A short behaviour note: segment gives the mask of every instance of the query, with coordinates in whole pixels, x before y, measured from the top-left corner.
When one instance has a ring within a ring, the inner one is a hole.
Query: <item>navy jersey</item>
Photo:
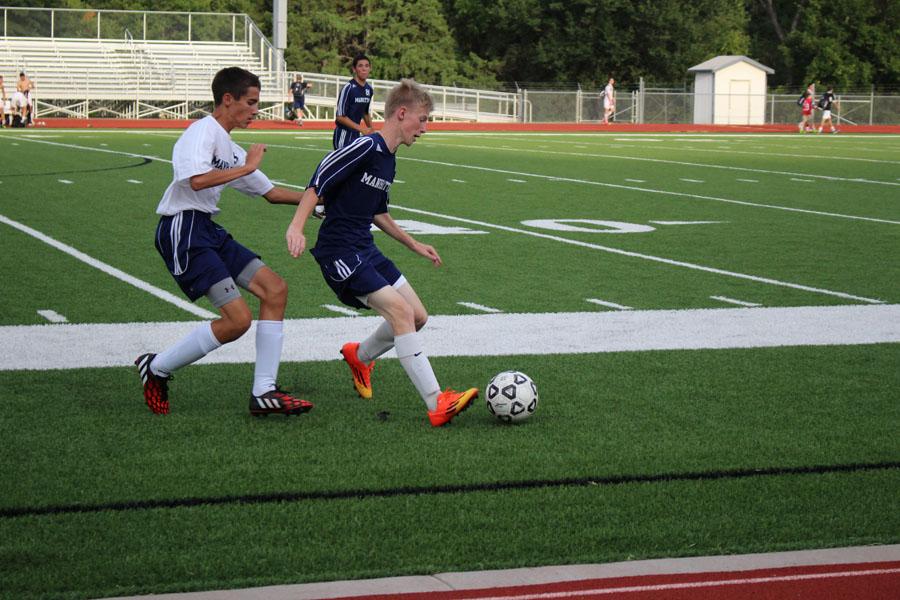
[[[303,100],[305,96],[306,91],[310,84],[304,81],[303,82],[293,81],[290,86],[290,91],[293,96],[295,100]]]
[[[320,227],[316,244],[311,253],[318,259],[366,250],[374,246],[371,227],[375,215],[388,212],[389,192],[395,175],[396,165],[395,155],[390,152],[380,134],[375,133],[359,138],[348,146],[331,152],[319,164],[308,186],[316,189],[317,195],[325,200],[325,219]]]
[[[354,77],[341,89],[336,108],[336,116],[345,116],[355,123],[359,124],[364,116],[368,114],[373,95],[373,88],[367,83],[361,86]],[[333,147],[337,149],[345,147],[361,135],[358,131],[337,124],[333,136]]]
[[[832,110],[832,105],[834,101],[835,95],[831,92],[825,92],[820,100],[818,104],[819,108],[826,110]]]

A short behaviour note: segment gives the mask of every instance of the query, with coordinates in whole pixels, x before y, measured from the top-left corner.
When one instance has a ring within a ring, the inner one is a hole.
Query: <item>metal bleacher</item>
[[[5,76],[9,88],[19,72],[26,72],[34,83],[35,117],[115,118],[198,118],[213,110],[210,83],[216,71],[226,66],[241,66],[259,75],[262,84],[259,119],[282,119],[288,98],[287,89],[295,74],[287,72],[283,58],[246,14],[0,7],[0,74]],[[435,120],[516,121],[520,102],[518,94],[426,85],[435,100]],[[307,96],[307,118],[333,120],[336,98],[349,75],[304,73],[306,80],[314,85]],[[397,82],[369,79],[376,93],[372,106],[374,118],[380,118],[386,92]]]

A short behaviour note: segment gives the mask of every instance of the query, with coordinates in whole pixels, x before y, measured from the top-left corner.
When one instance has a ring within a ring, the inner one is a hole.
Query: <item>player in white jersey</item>
[[[205,295],[220,312],[221,318],[199,325],[179,342],[158,354],[143,354],[135,360],[142,380],[145,402],[155,414],[169,413],[168,382],[174,371],[198,360],[223,344],[236,340],[250,328],[252,317],[251,310],[236,287],[242,287],[260,299],[260,305],[256,331],[256,363],[250,401],[250,413],[259,416],[273,413],[298,414],[312,409],[312,403],[287,395],[276,383],[283,342],[283,321],[287,297],[287,286],[283,279],[261,261],[259,256],[234,240],[226,230],[213,222],[211,217],[219,212],[218,205],[222,189],[229,186],[249,196],[262,196],[274,204],[299,204],[301,193],[274,186],[258,168],[266,148],[256,143],[246,152],[230,139],[232,129],[248,127],[258,112],[260,81],[256,75],[235,66],[219,70],[212,83],[215,106],[213,114],[192,124],[180,137],[173,150],[174,177],[158,206],[157,213],[161,215],[156,232],[156,247],[173,277],[192,302]]]
[[[605,86],[603,94],[603,101],[604,115],[602,123],[604,124],[608,124],[610,116],[613,116],[615,112],[615,91],[614,86],[615,82],[614,78],[610,78],[607,85]]]

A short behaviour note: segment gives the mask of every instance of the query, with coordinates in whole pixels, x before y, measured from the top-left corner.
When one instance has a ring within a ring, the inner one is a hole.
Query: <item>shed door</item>
[[[750,120],[750,80],[729,80],[728,124],[749,124]]]

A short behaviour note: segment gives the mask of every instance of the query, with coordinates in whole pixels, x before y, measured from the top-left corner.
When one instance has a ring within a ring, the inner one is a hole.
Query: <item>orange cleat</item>
[[[357,353],[360,343],[349,342],[344,344],[340,352],[351,370],[354,386],[360,397],[366,399],[371,399],[373,395],[371,380],[371,373],[374,368],[375,360],[367,364],[358,359]]]
[[[478,397],[478,388],[471,388],[463,392],[457,392],[449,388],[439,395],[437,401],[437,408],[433,411],[428,411],[429,420],[433,427],[439,427],[448,423],[457,415],[468,408],[473,400]]]

